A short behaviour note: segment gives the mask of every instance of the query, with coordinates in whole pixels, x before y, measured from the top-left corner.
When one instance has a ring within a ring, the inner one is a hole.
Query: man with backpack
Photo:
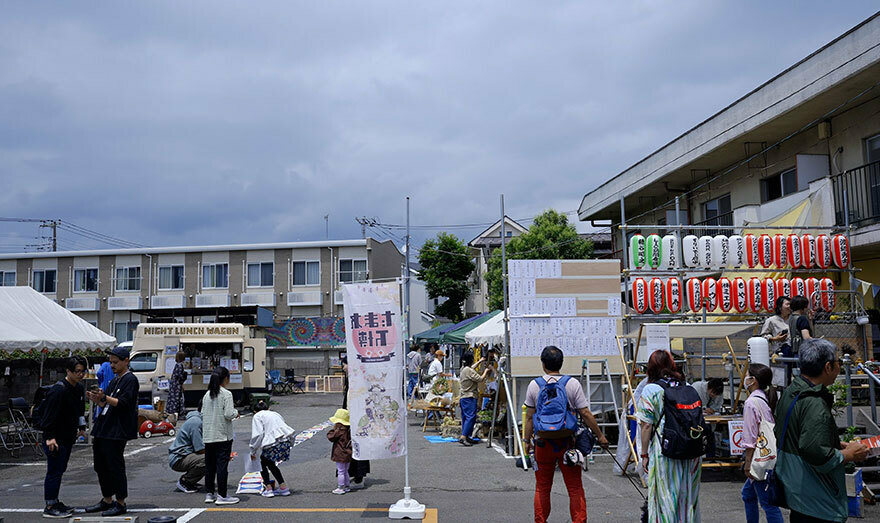
[[[570,516],[573,522],[584,522],[588,519],[580,466],[566,464],[563,459],[567,451],[574,447],[574,437],[579,416],[596,437],[599,445],[607,449],[608,442],[589,409],[584,390],[578,381],[560,373],[564,357],[562,351],[554,346],[547,346],[542,351],[541,360],[545,376],[532,380],[528,387],[525,400],[526,416],[524,427],[525,450],[526,454],[534,453],[536,488],[534,500],[535,522],[545,522],[551,510],[550,495],[555,469],[558,464],[568,491]]]
[[[52,386],[38,407],[34,417],[38,426],[43,432],[43,449],[47,458],[47,470],[44,482],[44,492],[45,506],[42,517],[64,519],[72,517],[74,510],[58,500],[62,477],[66,469],[77,434],[85,435],[85,390],[81,383],[87,368],[87,361],[81,356],[74,356],[65,360],[66,377]]]

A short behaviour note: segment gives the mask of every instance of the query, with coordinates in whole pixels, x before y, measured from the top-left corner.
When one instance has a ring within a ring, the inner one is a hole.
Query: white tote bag
[[[774,430],[775,424],[767,420],[762,418],[760,423],[758,436],[749,471],[752,476],[762,481],[766,479],[767,473],[775,468],[777,457],[777,445]]]

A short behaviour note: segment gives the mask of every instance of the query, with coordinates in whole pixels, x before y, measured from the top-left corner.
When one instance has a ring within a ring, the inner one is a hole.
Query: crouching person
[[[198,411],[193,411],[188,414],[184,423],[177,433],[175,440],[169,449],[169,465],[173,471],[184,473],[179,479],[176,486],[179,491],[186,493],[194,493],[197,489],[197,482],[204,477],[206,468],[205,453],[205,447],[202,436],[202,429],[201,402]]]

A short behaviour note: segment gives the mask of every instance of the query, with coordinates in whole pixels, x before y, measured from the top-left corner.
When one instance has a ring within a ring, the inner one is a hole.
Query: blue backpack
[[[534,430],[539,433],[559,432],[561,435],[574,434],[578,427],[577,418],[570,409],[565,388],[570,376],[563,376],[557,381],[548,383],[543,377],[537,378],[536,382],[540,388],[536,403],[536,412],[533,418]]]

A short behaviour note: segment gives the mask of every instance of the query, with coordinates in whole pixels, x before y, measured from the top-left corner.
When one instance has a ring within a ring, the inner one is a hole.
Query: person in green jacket
[[[834,383],[840,372],[840,363],[835,345],[828,340],[811,338],[803,340],[798,353],[800,374],[783,393],[777,406],[775,432],[779,448],[775,471],[784,486],[786,501],[791,510],[790,519],[791,523],[824,521],[845,522],[848,516],[844,463],[865,460],[868,450],[863,444],[841,442],[832,410],[833,397],[826,387]],[[791,412],[784,442],[781,437],[786,417],[796,397],[796,402]]]

